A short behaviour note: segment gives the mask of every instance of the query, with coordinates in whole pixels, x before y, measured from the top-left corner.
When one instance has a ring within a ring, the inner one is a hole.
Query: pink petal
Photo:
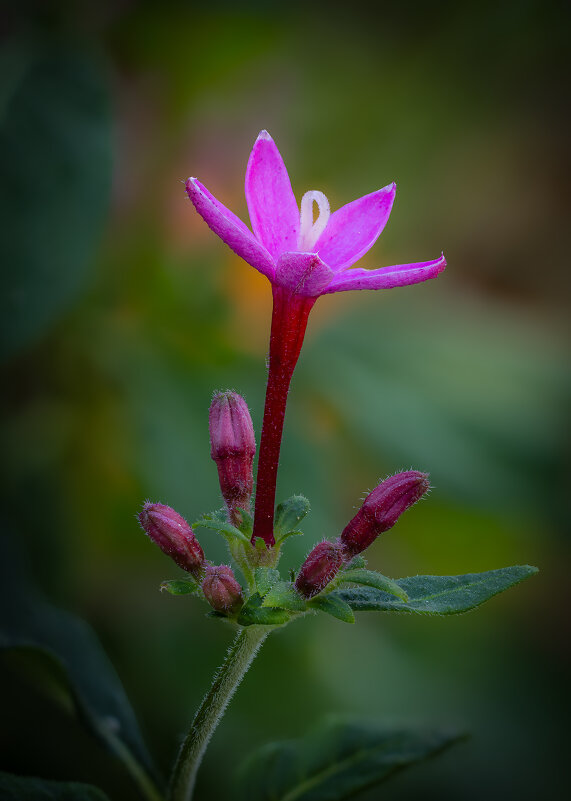
[[[334,276],[333,272],[320,258],[317,254],[296,252],[289,252],[281,255],[277,261],[275,283],[287,288],[296,294],[312,297],[317,297],[324,292]]]
[[[189,197],[198,212],[209,226],[233,251],[261,273],[273,280],[275,269],[273,260],[270,255],[241,220],[221,203],[195,178],[189,178],[186,183],[186,190]]]
[[[331,266],[336,272],[353,264],[371,248],[383,230],[390,215],[396,191],[396,184],[394,183],[377,191],[362,197],[342,207],[332,214],[326,227],[316,243],[315,250],[325,262]]]
[[[357,268],[336,275],[327,288],[323,290],[323,294],[349,290],[368,289],[382,289],[418,283],[436,277],[446,266],[446,261],[443,254],[440,258],[433,261],[398,265],[372,270]]]
[[[299,211],[284,162],[273,140],[266,131],[261,131],[249,157],[245,182],[245,192],[252,228],[256,236],[275,259],[283,252],[296,250],[297,246],[299,227]]]

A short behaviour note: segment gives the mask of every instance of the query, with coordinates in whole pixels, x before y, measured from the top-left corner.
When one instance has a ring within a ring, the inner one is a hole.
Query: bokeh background
[[[556,797],[568,750],[565,708],[569,662],[567,618],[568,373],[565,304],[568,281],[569,157],[566,70],[569,23],[567,4],[552,2],[423,2],[336,4],[127,1],[23,4],[3,14],[0,94],[3,270],[2,521],[26,555],[36,582],[51,601],[84,617],[95,628],[131,699],[149,745],[163,773],[232,636],[226,627],[207,619],[198,601],[161,595],[158,584],[178,571],[139,531],[134,515],[146,497],[172,505],[190,520],[220,505],[215,468],[209,457],[207,414],[212,390],[231,387],[245,394],[260,430],[270,305],[268,281],[229,252],[196,216],[180,181],[197,174],[222,201],[247,220],[242,181],[249,151],[259,129],[268,128],[282,151],[298,198],[311,188],[324,190],[334,207],[397,180],[397,198],[390,223],[362,265],[371,267],[434,258],[444,249],[450,266],[435,282],[384,292],[325,296],[315,307],[291,394],[278,490],[280,499],[301,491],[313,502],[304,537],[290,540],[282,565],[296,566],[317,539],[338,534],[366,491],[389,472],[412,467],[431,471],[434,492],[370,549],[370,565],[391,576],[479,571],[523,562],[539,565],[540,575],[467,616],[442,620],[363,614],[355,627],[322,618],[305,619],[268,640],[213,741],[200,776],[198,799],[227,797],[239,760],[267,740],[299,736],[330,712],[388,721],[454,725],[473,736],[441,758],[400,775],[381,791],[385,800]],[[120,769],[71,715],[3,664],[0,769],[100,783],[114,800],[138,797]],[[215,534],[202,530],[201,538],[210,559],[226,558]]]

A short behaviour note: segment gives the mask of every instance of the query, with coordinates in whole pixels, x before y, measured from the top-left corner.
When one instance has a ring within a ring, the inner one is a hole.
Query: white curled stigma
[[[328,199],[322,192],[315,190],[311,190],[304,194],[301,201],[300,228],[298,242],[298,247],[301,252],[311,252],[320,236],[326,228],[330,215],[330,207]],[[319,213],[316,220],[313,219],[313,203],[317,204]]]

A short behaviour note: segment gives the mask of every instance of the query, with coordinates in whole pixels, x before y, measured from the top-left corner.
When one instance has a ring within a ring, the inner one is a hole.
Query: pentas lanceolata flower
[[[411,469],[388,477],[368,494],[359,510],[345,526],[339,525],[312,549],[297,571],[284,579],[276,569],[285,540],[300,533],[299,525],[309,510],[309,501],[297,494],[274,508],[277,472],[285,411],[291,378],[301,349],[309,313],[319,296],[352,289],[381,289],[416,283],[437,276],[445,267],[444,256],[432,261],[366,270],[352,266],[370,249],[386,225],[395,197],[394,183],[331,212],[326,196],[316,190],[305,193],[298,208],[284,163],[271,137],[263,130],[253,147],[246,173],[246,195],[252,230],[214,197],[193,177],[186,182],[187,194],[204,220],[234,251],[271,281],[273,301],[268,377],[255,487],[253,474],[256,445],[251,415],[243,398],[233,391],[215,393],[209,411],[210,452],[217,468],[224,508],[203,516],[191,525],[168,505],[146,502],[138,518],[149,537],[185,571],[184,577],[163,582],[160,587],[175,595],[198,595],[210,605],[210,615],[222,619],[239,629],[234,644],[197,712],[173,770],[167,801],[189,801],[205,748],[229,700],[269,631],[310,613],[325,612],[342,621],[354,622],[354,611],[370,610],[444,614],[466,611],[536,571],[526,566],[454,577],[420,576],[395,581],[367,568],[363,553],[429,490],[428,474]],[[228,565],[208,562],[194,532],[198,529],[214,529],[226,539],[232,559],[243,579]],[[287,777],[290,751],[280,762],[280,784],[288,798],[303,794],[295,784],[302,772],[293,765]],[[380,754],[390,771],[412,760],[408,753]],[[412,751],[428,755],[451,740],[445,739]],[[325,794],[333,801],[336,797],[330,783]],[[250,505],[255,490],[254,518]],[[257,776],[253,786],[263,787]],[[155,801],[160,796],[146,792]],[[257,801],[249,792],[243,796]]]
[[[305,193],[298,207],[284,162],[268,131],[262,131],[255,142],[246,170],[245,190],[252,231],[231,211],[221,203],[194,177],[186,181],[187,192],[196,209],[210,227],[232,250],[269,279],[272,285],[274,302],[270,342],[268,386],[260,446],[254,532],[270,546],[274,544],[273,521],[278,463],[288,389],[303,341],[309,313],[319,296],[340,291],[363,289],[384,289],[418,283],[437,276],[447,266],[443,255],[431,261],[403,264],[371,270],[352,267],[374,244],[386,225],[394,202],[396,187],[394,183],[360,198],[331,213],[329,202],[322,192],[314,190]],[[313,205],[318,207],[318,217],[314,220]]]

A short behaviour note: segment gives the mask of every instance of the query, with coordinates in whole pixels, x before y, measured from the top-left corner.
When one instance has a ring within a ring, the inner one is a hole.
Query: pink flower
[[[186,190],[196,209],[210,227],[232,250],[269,279],[274,286],[280,286],[297,295],[314,298],[324,294],[353,289],[382,289],[417,283],[437,276],[447,266],[444,256],[432,261],[398,265],[371,270],[350,268],[372,247],[387,223],[395,197],[396,187],[394,183],[354,201],[331,213],[328,200],[322,192],[313,190],[303,196],[299,210],[286,168],[274,141],[266,131],[262,131],[254,144],[246,171],[245,192],[253,233],[240,219],[222,204],[194,177],[186,181]],[[313,219],[313,204],[318,208],[317,220]]]

